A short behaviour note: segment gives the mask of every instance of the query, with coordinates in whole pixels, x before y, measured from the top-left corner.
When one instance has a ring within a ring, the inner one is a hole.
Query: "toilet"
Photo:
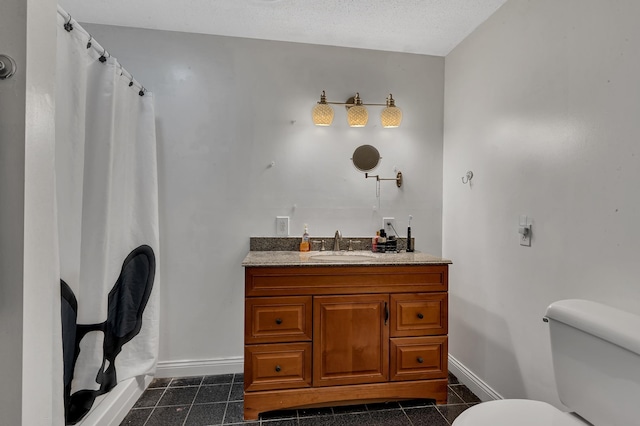
[[[466,410],[454,421],[453,426],[583,426],[587,425],[604,426],[623,426],[640,425],[640,316],[592,301],[572,299],[555,302],[548,307],[544,318],[549,324],[551,347],[555,380],[560,400],[572,412],[564,412],[545,402],[519,399],[484,402]]]

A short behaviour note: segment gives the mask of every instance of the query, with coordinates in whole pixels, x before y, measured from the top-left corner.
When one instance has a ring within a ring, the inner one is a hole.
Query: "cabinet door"
[[[321,296],[314,297],[313,320],[314,333],[313,356],[313,386],[324,386],[383,382],[388,381],[389,373],[389,294],[375,294],[373,295]]]

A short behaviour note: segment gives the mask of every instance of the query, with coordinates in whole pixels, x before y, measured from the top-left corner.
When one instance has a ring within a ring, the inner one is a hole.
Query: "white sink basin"
[[[371,255],[364,253],[360,252],[356,253],[350,252],[321,252],[323,253],[316,254],[309,257],[310,260],[318,261],[335,262],[361,262],[370,260],[376,257],[372,253]]]

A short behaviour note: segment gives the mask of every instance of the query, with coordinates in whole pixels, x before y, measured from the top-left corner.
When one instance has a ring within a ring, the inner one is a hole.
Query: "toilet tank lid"
[[[546,317],[552,320],[560,322],[581,330],[640,355],[640,316],[600,303],[586,300],[574,299],[553,302],[546,310]]]

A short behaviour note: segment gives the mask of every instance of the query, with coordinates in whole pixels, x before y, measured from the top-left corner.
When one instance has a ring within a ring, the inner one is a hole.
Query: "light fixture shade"
[[[351,106],[347,105],[347,120],[350,127],[363,127],[367,124],[368,118],[368,112],[366,108],[362,105],[362,101],[360,97],[358,91],[353,99],[353,103]],[[351,97],[347,102],[351,101]]]
[[[312,110],[312,119],[314,124],[318,126],[330,126],[333,120],[334,114],[333,108],[327,104],[325,91],[322,91],[321,98],[317,104]]]
[[[383,110],[381,114],[381,123],[384,128],[396,128],[400,126],[402,119],[402,110],[395,106],[395,102],[391,95],[391,93],[387,99],[387,106]]]
[[[381,116],[381,123],[384,128],[395,128],[400,126],[402,119],[402,111],[397,107],[387,107],[382,110]]]
[[[313,123],[318,126],[330,126],[332,123],[334,115],[334,110],[330,105],[326,104],[318,103],[312,110],[312,115]]]
[[[368,120],[368,111],[364,106],[360,105],[356,105],[349,108],[347,112],[347,120],[350,127],[363,127],[367,124]]]

